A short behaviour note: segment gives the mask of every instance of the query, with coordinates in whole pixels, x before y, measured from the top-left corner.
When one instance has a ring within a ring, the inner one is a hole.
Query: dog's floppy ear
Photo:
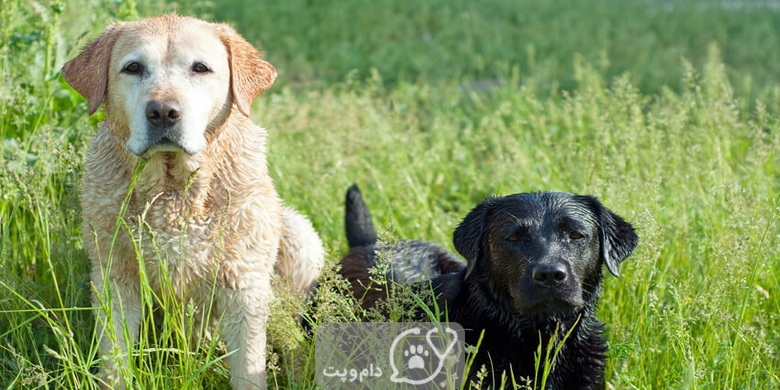
[[[618,267],[620,263],[628,257],[636,247],[638,242],[638,237],[633,227],[619,216],[605,207],[595,197],[587,197],[598,223],[600,239],[601,252],[601,256],[608,269],[615,277],[619,277]]]
[[[487,226],[487,218],[498,198],[494,197],[489,197],[478,205],[466,216],[455,230],[453,234],[453,243],[457,251],[467,260],[468,266],[465,276],[466,279],[473,271],[478,261],[484,240]]]
[[[275,68],[269,63],[263,60],[259,52],[231,27],[223,25],[222,39],[227,49],[229,56],[229,64],[231,75],[231,88],[233,99],[241,113],[249,118],[251,105],[255,98],[268,89],[276,79],[277,73]]]
[[[98,109],[104,98],[106,91],[111,52],[121,30],[122,23],[113,23],[102,34],[94,39],[85,46],[79,55],[69,61],[63,66],[62,74],[68,84],[88,101],[90,116]]]

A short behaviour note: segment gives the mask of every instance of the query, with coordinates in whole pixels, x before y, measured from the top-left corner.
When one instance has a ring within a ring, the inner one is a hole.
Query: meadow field
[[[635,253],[621,265],[621,278],[606,277],[598,314],[608,327],[610,346],[607,380],[609,389],[780,389],[780,1],[763,0],[721,1],[647,0],[400,0],[167,2],[103,0],[0,0],[0,375],[0,389],[87,389],[96,387],[97,356],[88,260],[80,239],[79,185],[88,144],[103,113],[88,117],[86,101],[66,85],[58,69],[112,20],[127,20],[170,11],[231,24],[259,49],[280,73],[276,84],[254,102],[252,118],[269,131],[270,169],[282,198],[310,216],[329,251],[324,292],[317,307],[317,321],[350,321],[360,317],[353,302],[336,293],[342,284],[331,269],[347,249],[343,229],[343,194],[351,182],[359,183],[384,238],[420,238],[450,247],[452,231],[469,210],[488,195],[544,190],[568,191],[598,196],[605,205],[635,225],[641,240]],[[130,372],[138,389],[229,389],[218,341],[194,345],[184,334],[191,308],[168,301],[162,326],[145,321]],[[279,305],[270,332],[274,343],[269,378],[271,388],[314,389],[312,343]]]

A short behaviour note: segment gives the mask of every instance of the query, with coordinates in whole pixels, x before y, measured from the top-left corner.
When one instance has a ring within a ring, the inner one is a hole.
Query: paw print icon
[[[450,353],[458,340],[458,333],[448,327],[444,328],[443,334],[437,334],[434,340],[434,333],[441,333],[440,329],[435,327],[428,330],[423,338],[420,327],[414,327],[401,333],[394,339],[390,349],[390,364],[393,372],[389,380],[395,383],[407,383],[413,385],[421,385],[432,381],[440,374],[444,365],[445,359]],[[399,344],[403,345],[399,351]]]
[[[424,355],[426,358],[429,354],[428,350],[422,345],[411,345],[408,350],[404,350],[404,356],[408,358],[408,367],[411,369],[425,369],[425,363],[422,357]]]

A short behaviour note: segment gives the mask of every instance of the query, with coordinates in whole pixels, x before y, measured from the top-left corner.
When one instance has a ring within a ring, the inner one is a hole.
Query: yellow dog
[[[322,244],[308,219],[282,204],[266,166],[266,131],[252,123],[249,116],[251,102],[274,82],[277,71],[231,27],[172,14],[111,25],[62,68],[67,82],[87,99],[92,114],[103,104],[106,114],[89,152],[82,192],[84,242],[93,263],[92,280],[98,293],[108,284],[112,295],[111,316],[100,310],[97,318],[104,328],[100,341],[104,387],[123,388],[131,381],[122,375],[127,349],[120,329],[126,325],[132,339],[137,339],[142,310],[139,292],[139,262],[130,235],[120,231],[111,247],[119,212],[130,186],[133,170],[140,158],[147,161],[129,198],[125,220],[135,229],[133,237],[144,237],[139,243],[152,288],[159,288],[162,278],[168,278],[178,299],[195,302],[203,313],[212,313],[212,321],[219,318],[219,330],[231,354],[228,359],[233,389],[266,388],[265,367],[266,325],[273,296],[271,278],[278,273],[301,292],[307,291],[318,276],[325,255]],[[167,275],[161,275],[159,262],[167,263]]]

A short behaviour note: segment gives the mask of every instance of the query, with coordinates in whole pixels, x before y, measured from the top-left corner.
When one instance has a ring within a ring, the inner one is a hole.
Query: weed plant
[[[99,361],[89,262],[80,242],[79,184],[86,151],[100,114],[88,119],[86,102],[64,84],[58,68],[112,19],[127,19],[177,9],[180,13],[232,22],[280,69],[280,82],[254,103],[253,120],[270,131],[269,160],[277,189],[286,201],[309,215],[330,251],[312,322],[355,321],[377,313],[361,313],[332,268],[347,248],[343,232],[343,195],[350,183],[359,182],[384,239],[419,238],[449,246],[453,229],[472,207],[489,195],[551,189],[595,195],[637,227],[641,244],[621,268],[621,278],[606,277],[598,316],[608,324],[610,344],[607,378],[610,388],[770,389],[780,387],[780,73],[780,14],[769,1],[715,2],[664,1],[544,2],[487,1],[251,2],[168,4],[75,0],[40,2],[0,0],[0,375],[0,388],[93,388]],[[228,388],[228,375],[219,338],[191,340],[195,309],[145,287],[142,293],[149,308],[140,339],[128,352],[130,375],[139,388]],[[290,313],[302,310],[281,293],[270,328],[269,385],[280,388],[314,389],[313,343]],[[390,303],[399,320],[416,298]],[[501,380],[523,388],[542,384],[509,375]]]

